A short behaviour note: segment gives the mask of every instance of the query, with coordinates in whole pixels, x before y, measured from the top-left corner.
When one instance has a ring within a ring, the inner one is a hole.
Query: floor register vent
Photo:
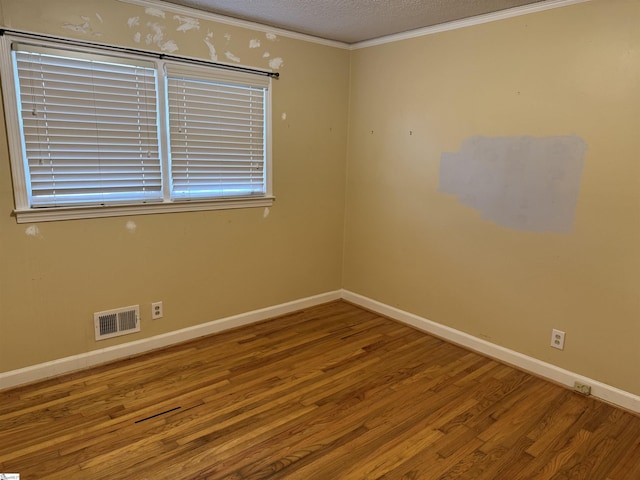
[[[94,313],[94,320],[95,336],[96,340],[100,340],[133,333],[140,331],[140,322],[139,305],[132,306]]]

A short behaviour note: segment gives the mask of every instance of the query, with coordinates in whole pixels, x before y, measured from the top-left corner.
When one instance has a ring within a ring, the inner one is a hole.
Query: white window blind
[[[162,199],[161,166],[158,143],[157,86],[155,63],[116,57],[13,43],[13,51],[17,82],[19,119],[22,123],[22,137],[28,195],[31,207],[154,201]]]
[[[169,65],[167,71],[172,197],[176,199],[196,199],[204,197],[223,197],[264,195],[266,191],[266,149],[265,114],[268,79],[236,72],[217,72],[213,75],[210,69]]]
[[[271,206],[272,202],[270,133],[271,77],[265,72],[248,69],[217,68],[195,59],[166,58],[152,53],[52,39],[33,38],[27,33],[0,35],[0,78],[6,115],[16,213],[18,223],[139,214]]]

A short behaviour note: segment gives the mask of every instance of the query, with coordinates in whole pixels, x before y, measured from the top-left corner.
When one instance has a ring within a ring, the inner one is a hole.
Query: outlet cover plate
[[[565,332],[553,328],[552,332],[551,341],[550,343],[551,347],[561,350],[565,349],[564,348],[565,336]]]
[[[152,319],[159,319],[163,317],[163,305],[162,301],[158,302],[155,302],[151,304],[152,310]]]

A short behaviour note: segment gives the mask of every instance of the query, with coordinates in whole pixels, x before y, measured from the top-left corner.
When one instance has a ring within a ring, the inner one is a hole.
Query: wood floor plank
[[[107,479],[332,479],[539,479],[638,480],[640,476],[640,417],[573,392],[345,302],[337,301],[125,360],[29,385],[0,392],[0,472],[20,472],[23,478],[96,480]]]

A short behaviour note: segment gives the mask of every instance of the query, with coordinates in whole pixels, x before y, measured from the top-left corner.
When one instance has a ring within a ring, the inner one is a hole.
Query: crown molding
[[[171,4],[157,0],[117,0],[120,2],[145,7],[150,7],[177,14],[215,22],[237,27],[244,28],[266,33],[272,33],[280,36],[336,48],[349,49],[350,45],[345,43],[283,29],[245,20],[242,20],[193,8],[180,5]]]
[[[391,35],[355,43],[349,45],[349,50],[354,50],[425,36],[496,21],[543,11],[591,1],[592,0],[545,0],[538,3],[507,9],[463,19],[440,24]]]
[[[145,7],[150,7],[177,14],[184,15],[237,27],[249,29],[266,33],[272,33],[284,37],[332,47],[350,50],[355,50],[434,34],[482,24],[576,4],[588,2],[593,0],[544,0],[536,3],[485,14],[472,17],[390,35],[350,44],[283,29],[245,20],[238,19],[185,6],[167,3],[160,0],[117,0],[120,2]]]

